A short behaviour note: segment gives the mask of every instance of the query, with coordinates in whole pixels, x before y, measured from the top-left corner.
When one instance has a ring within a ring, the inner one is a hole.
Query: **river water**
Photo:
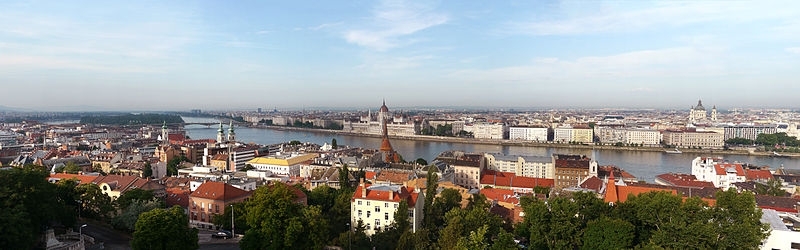
[[[449,150],[458,150],[468,152],[478,152],[503,153],[509,155],[549,156],[555,153],[562,154],[580,154],[589,156],[598,161],[598,165],[613,165],[618,166],[631,173],[641,180],[653,182],[656,175],[663,173],[676,172],[691,173],[691,161],[697,157],[720,156],[722,155],[685,153],[681,154],[670,154],[659,152],[577,149],[534,147],[508,146],[420,141],[392,139],[391,142],[395,150],[399,152],[406,160],[411,161],[418,158],[422,158],[430,162],[441,152]],[[380,138],[339,135],[320,132],[298,131],[288,131],[239,127],[235,127],[237,141],[269,145],[294,140],[319,144],[330,143],[334,137],[339,145],[378,149],[381,143]],[[775,170],[781,166],[790,169],[800,169],[800,159],[794,158],[783,158],[763,156],[727,155],[724,160],[743,162],[761,166],[766,165]],[[194,139],[211,139],[216,138],[218,126],[190,125],[185,127],[188,136]],[[218,122],[204,118],[183,117],[186,122]],[[224,127],[226,134],[228,128],[227,123]]]

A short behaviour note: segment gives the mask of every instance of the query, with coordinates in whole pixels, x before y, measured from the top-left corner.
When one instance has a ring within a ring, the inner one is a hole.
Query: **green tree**
[[[717,200],[716,205],[712,208],[714,213],[712,223],[716,228],[716,233],[712,235],[713,244],[711,248],[722,249],[756,249],[760,244],[768,235],[768,226],[760,222],[762,212],[755,204],[755,196],[749,192],[738,193],[732,188],[726,191],[719,191],[716,195]]]
[[[338,144],[336,139],[334,137],[331,142],[332,149],[338,149]]]
[[[338,175],[340,187],[342,190],[349,191],[347,192],[352,191],[352,188],[350,180],[351,180],[350,175],[349,167],[345,163],[343,166],[339,168],[339,177]]]
[[[151,177],[153,173],[153,170],[151,165],[148,161],[145,165],[143,169],[143,176],[144,178]]]
[[[416,164],[423,166],[427,166],[428,164],[428,163],[425,159],[421,158],[417,158],[415,161]]]
[[[74,223],[77,214],[75,207],[68,207],[64,202],[70,199],[74,199],[74,194],[57,192],[55,185],[47,182],[48,172],[44,168],[33,166],[26,166],[22,168],[15,168],[0,171],[0,203],[4,209],[0,209],[0,225],[5,225],[0,227],[0,249],[28,249],[32,248],[41,235],[44,229],[55,223],[70,226]]]
[[[487,224],[475,231],[471,231],[468,237],[461,237],[455,249],[462,250],[482,250],[487,249],[488,245],[489,245],[486,241],[486,235],[488,228]]]
[[[63,170],[63,172],[71,174],[76,174],[83,170],[82,169],[81,167],[70,161],[71,162],[67,162]]]
[[[75,186],[76,193],[79,195],[78,199],[80,203],[79,215],[90,218],[105,219],[115,210],[110,197],[102,192],[99,186],[93,183],[88,183]]]
[[[438,176],[435,167],[429,165],[428,169],[426,181],[426,187],[424,201],[424,215],[423,219],[424,227],[429,229],[430,232],[437,232],[439,224],[436,223],[437,214],[433,206],[434,200],[437,194],[438,184]]]
[[[623,220],[605,217],[589,222],[583,235],[583,244],[581,249],[627,249],[631,248],[635,235],[635,227],[629,222]]]
[[[502,250],[517,249],[519,248],[517,244],[514,240],[514,235],[511,233],[507,232],[503,229],[498,235],[496,240],[494,242],[489,249],[492,250]]]
[[[188,219],[182,208],[177,205],[169,209],[156,209],[141,214],[135,226],[135,230],[131,243],[132,249],[161,249],[165,250],[170,249],[198,249],[198,230],[194,228],[189,228],[187,223]]]
[[[154,195],[152,191],[136,188],[137,189],[132,189],[125,192],[117,198],[114,202],[117,207],[122,210],[126,209],[132,202],[137,201],[147,201],[155,199]]]
[[[788,193],[782,189],[783,186],[781,181],[775,178],[771,178],[773,179],[768,180],[766,184],[756,183],[756,191],[755,189],[756,194],[776,196],[782,197],[787,195]]]
[[[245,204],[240,202],[231,204],[225,208],[225,212],[221,214],[218,214],[212,217],[212,222],[217,226],[227,230],[232,230],[231,220],[231,216],[235,217],[234,218],[234,224],[236,232],[234,233],[240,234],[250,229],[245,216]],[[231,214],[231,205],[233,206],[233,214]]]
[[[253,170],[257,169],[250,164],[245,164],[245,165],[241,170],[241,171],[245,171]]]
[[[294,193],[293,188],[280,182],[267,186],[263,186],[256,189],[251,198],[246,204],[246,214],[247,222],[251,227],[245,234],[240,242],[242,249],[285,249],[295,247],[301,244],[295,241],[301,240],[300,235],[289,235],[288,232],[302,231],[303,205],[295,202],[296,196]]]
[[[111,224],[114,228],[125,231],[131,232],[135,230],[135,226],[140,215],[146,212],[163,207],[160,202],[153,200],[134,200],[124,209],[122,209],[120,213],[111,219]]]
[[[752,140],[744,138],[737,137],[735,138],[731,138],[725,141],[726,144],[735,145],[751,145],[755,142]]]

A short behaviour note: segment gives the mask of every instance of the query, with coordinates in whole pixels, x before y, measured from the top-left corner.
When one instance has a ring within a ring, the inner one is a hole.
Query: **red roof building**
[[[226,208],[232,203],[243,202],[251,196],[251,192],[243,190],[222,182],[208,181],[197,187],[197,189],[189,195],[189,201],[190,220],[190,225],[203,228],[213,228],[214,225],[212,220],[214,216],[224,213]]]
[[[374,185],[364,183],[362,179],[351,200],[351,225],[358,225],[359,221],[365,226],[365,234],[371,235],[381,230],[394,223],[394,215],[398,208],[401,201],[405,201],[408,206],[408,211],[411,228],[414,232],[421,228],[424,203],[420,199],[424,199],[424,195],[416,188],[404,186]]]
[[[75,179],[76,180],[78,184],[85,184],[92,183],[98,176],[85,175],[79,174],[56,173],[52,173],[48,178],[48,182],[55,183],[56,183],[61,180]]]
[[[483,188],[487,186],[500,189],[508,189],[518,193],[533,193],[534,187],[548,187],[552,188],[554,185],[554,180],[552,179],[538,178],[519,176],[513,173],[506,172],[502,172],[486,169],[481,173],[480,184]]]
[[[707,187],[714,188],[714,184],[710,182],[706,181],[699,181],[694,175],[677,173],[669,173],[665,174],[657,175],[655,181],[657,184],[670,186],[683,187],[693,187],[702,188]]]

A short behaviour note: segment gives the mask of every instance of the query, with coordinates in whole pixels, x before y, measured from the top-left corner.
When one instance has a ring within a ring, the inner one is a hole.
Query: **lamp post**
[[[82,234],[82,228],[86,227],[87,225],[88,224],[84,224],[79,227],[79,236],[81,244],[81,246],[85,247],[84,244],[84,242]]]
[[[232,231],[232,237],[234,238],[236,237],[235,232],[234,215],[234,209],[233,204],[230,205],[231,209],[231,213],[232,219],[231,217],[232,228],[231,233]]]

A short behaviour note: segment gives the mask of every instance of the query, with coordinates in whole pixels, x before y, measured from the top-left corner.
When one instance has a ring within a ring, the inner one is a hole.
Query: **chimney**
[[[360,183],[359,185],[362,191],[362,198],[366,198],[367,192],[365,185],[364,180],[363,178],[360,179]]]
[[[394,191],[388,191],[390,192],[389,195],[389,199],[391,202],[394,198]]]

